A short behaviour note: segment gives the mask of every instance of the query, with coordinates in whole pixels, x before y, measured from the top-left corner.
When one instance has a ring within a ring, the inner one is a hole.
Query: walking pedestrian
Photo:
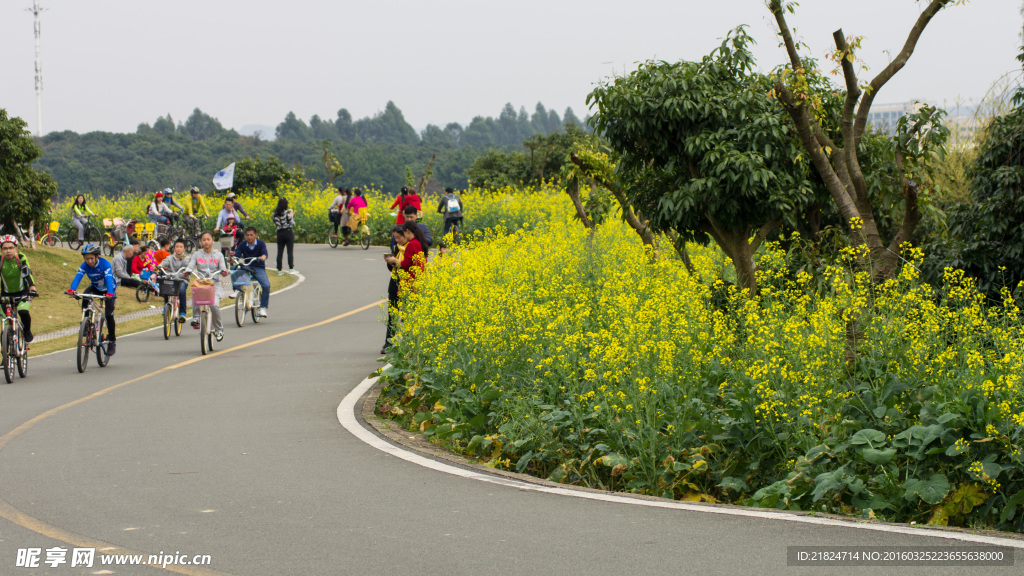
[[[277,255],[276,260],[278,275],[282,275],[285,273],[282,267],[284,252],[287,248],[288,270],[289,274],[298,274],[298,271],[294,269],[294,257],[293,255],[295,238],[293,229],[295,224],[293,211],[289,207],[288,199],[282,197],[279,200],[273,215],[273,221],[276,227],[277,249]]]

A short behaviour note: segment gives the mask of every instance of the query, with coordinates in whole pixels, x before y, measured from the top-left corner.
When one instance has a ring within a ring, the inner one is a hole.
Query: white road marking
[[[1024,549],[1024,541],[1020,540],[904,526],[838,520],[827,518],[737,507],[720,507],[666,500],[646,500],[618,494],[589,492],[526,482],[458,467],[431,459],[388,442],[363,426],[355,411],[358,401],[377,381],[377,377],[365,379],[342,400],[337,409],[337,419],[343,427],[363,442],[383,452],[423,467],[461,477],[518,489],[605,502],[715,514],[772,520],[882,532],[1011,547]]]

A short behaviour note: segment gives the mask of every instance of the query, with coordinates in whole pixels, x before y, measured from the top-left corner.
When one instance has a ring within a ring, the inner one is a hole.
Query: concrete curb
[[[361,440],[373,447],[410,462],[446,473],[517,488],[586,499],[695,512],[708,513],[893,533],[1024,549],[1024,535],[987,530],[972,530],[942,527],[914,526],[819,513],[753,508],[735,505],[675,501],[651,496],[614,492],[557,483],[528,475],[494,469],[450,452],[426,439],[422,434],[406,430],[376,415],[375,409],[382,385],[377,374],[366,378],[343,399],[337,410],[339,423]]]

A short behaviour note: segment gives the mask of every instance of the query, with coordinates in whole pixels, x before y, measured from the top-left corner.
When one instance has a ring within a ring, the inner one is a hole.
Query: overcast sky
[[[538,100],[561,114],[570,105],[581,119],[587,114],[585,96],[600,79],[630,71],[643,59],[696,60],[714,48],[731,28],[745,23],[758,42],[756,57],[765,71],[785,60],[763,0],[622,0],[481,2],[475,1],[180,0],[156,2],[133,0],[42,0],[43,125],[45,132],[64,130],[130,132],[166,113],[182,122],[196,106],[235,130],[247,124],[277,125],[290,110],[306,121],[314,114],[330,120],[344,107],[356,118],[376,114],[392,99],[415,128],[455,121],[465,125],[476,115],[496,116],[507,101],[532,111]],[[1020,0],[977,0],[944,10],[931,22],[907,67],[882,90],[875,102],[888,103],[919,99],[950,104],[955,100],[976,101],[1005,73],[1017,71],[1021,29]],[[819,60],[831,46],[831,32],[841,26],[846,34],[865,36],[862,55],[876,74],[899,49],[923,4],[912,0],[804,0],[789,21]],[[0,5],[0,107],[27,120],[31,131],[36,132],[33,24],[29,0],[1,0]]]

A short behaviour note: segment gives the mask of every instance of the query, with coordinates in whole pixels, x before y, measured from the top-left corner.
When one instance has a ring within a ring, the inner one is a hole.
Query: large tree
[[[903,203],[902,222],[887,244],[882,237],[877,220],[877,205],[872,199],[859,156],[871,106],[883,86],[905,66],[926,26],[941,9],[960,0],[929,0],[911,29],[903,46],[886,67],[869,82],[862,86],[855,67],[858,39],[848,39],[840,28],[832,34],[837,49],[832,56],[841,68],[845,83],[846,93],[840,126],[829,126],[817,111],[817,99],[807,88],[809,74],[787,21],[786,14],[794,12],[795,2],[769,0],[768,6],[775,18],[790,61],[789,73],[780,76],[774,85],[775,92],[785,107],[795,126],[801,142],[845,222],[860,221],[860,226],[851,226],[854,243],[868,245],[877,276],[887,277],[895,273],[900,245],[910,239],[922,218],[918,187],[909,170],[905,170],[898,184]],[[895,161],[899,164],[904,162],[907,151],[900,148],[901,142],[896,140]]]
[[[56,185],[49,174],[36,171],[30,164],[42,155],[42,151],[32,140],[25,121],[17,117],[9,117],[6,109],[0,108],[0,223],[8,230],[14,229],[14,223],[24,224],[45,219],[50,205],[50,199],[56,192]]]
[[[646,62],[629,75],[598,86],[587,98],[598,109],[590,122],[619,155],[617,179],[631,205],[646,216],[655,232],[677,233],[682,240],[705,243],[712,237],[733,261],[739,284],[749,290],[756,290],[753,255],[768,233],[783,222],[784,217],[808,205],[814,196],[807,163],[800,157],[800,148],[793,129],[779,103],[765,96],[771,87],[771,79],[754,71],[754,60],[749,48],[753,41],[741,27],[732,32],[718,48],[700,62]]]

